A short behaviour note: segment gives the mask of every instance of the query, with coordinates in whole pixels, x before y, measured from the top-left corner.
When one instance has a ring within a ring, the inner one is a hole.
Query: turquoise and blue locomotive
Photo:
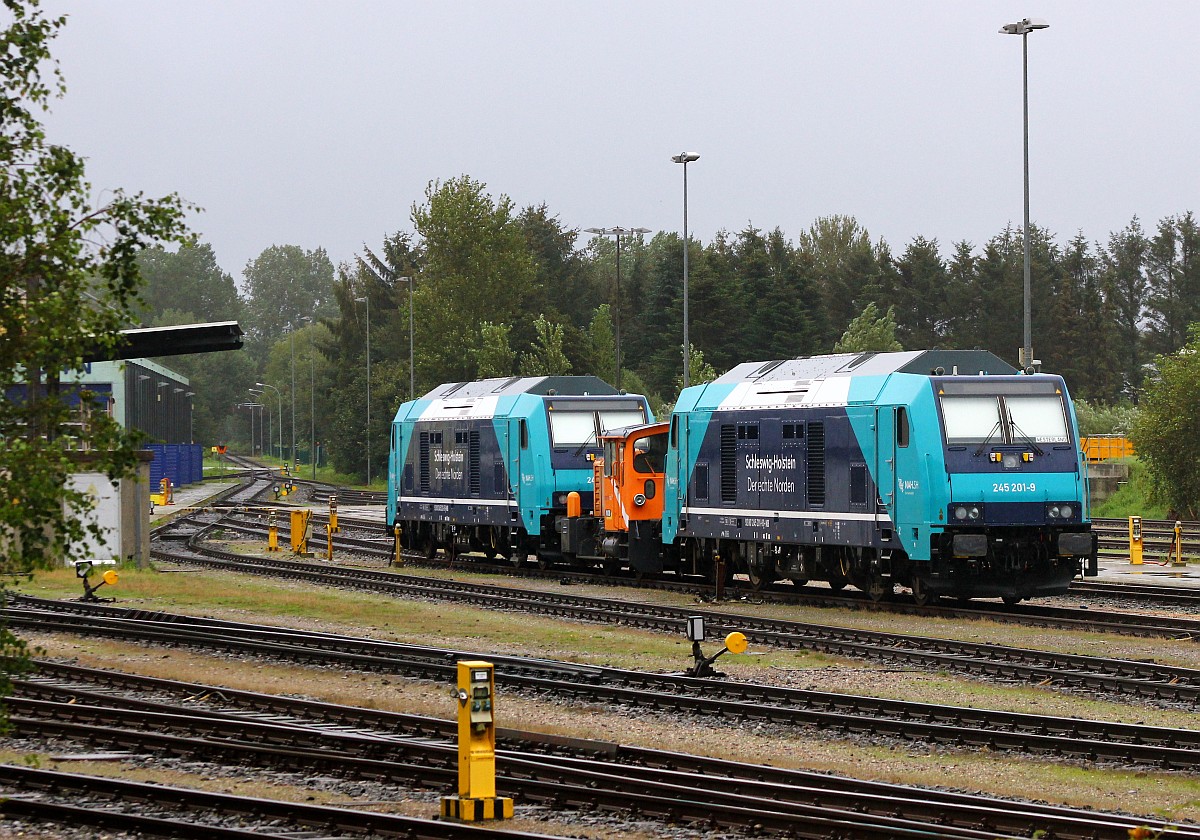
[[[1072,404],[1061,376],[1021,374],[994,355],[983,351],[916,351],[834,355],[740,365],[713,382],[684,389],[668,421],[655,423],[643,398],[618,394],[597,379],[574,377],[445,385],[399,410],[393,432],[388,518],[411,548],[457,547],[609,569],[628,566],[635,574],[746,575],[755,587],[780,579],[825,581],[835,589],[851,584],[880,599],[897,584],[910,587],[920,604],[939,596],[1023,598],[1063,592],[1078,573],[1096,574],[1097,548],[1087,509],[1087,478]]]
[[[879,598],[897,584],[909,586],[920,603],[937,596],[1022,598],[1063,592],[1079,572],[1096,574],[1096,542],[1090,526],[1086,475],[1073,407],[1061,376],[1021,374],[993,354],[982,351],[915,351],[909,352],[844,354],[740,365],[712,383],[684,390],[671,418],[662,540],[678,547],[682,567],[704,568],[716,556],[757,584],[779,578],[827,581],[836,588],[850,583]]]
[[[388,473],[388,523],[401,535],[403,547],[432,555],[439,549],[509,556],[518,564],[531,555],[546,556],[544,534],[553,532],[556,517],[565,514],[568,494],[575,493],[590,507],[592,499],[592,461],[599,448],[599,436],[609,429],[644,423],[654,418],[643,396],[624,395],[594,376],[504,377],[500,378],[442,385],[419,399],[403,404],[393,420]]]

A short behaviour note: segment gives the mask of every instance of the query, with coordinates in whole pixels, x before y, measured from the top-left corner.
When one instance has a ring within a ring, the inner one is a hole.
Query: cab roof
[[[961,375],[1010,375],[1018,373],[1017,369],[988,350],[922,350],[916,351],[849,353],[806,357],[784,360],[744,363],[733,368],[714,382],[721,384],[756,383],[800,383],[840,376],[876,376],[898,373],[937,375],[957,373]]]
[[[445,383],[428,392],[422,399],[443,399],[449,397],[467,399],[528,394],[547,396],[614,396],[622,393],[596,376],[563,376],[521,377],[515,376],[487,379],[478,381]]]

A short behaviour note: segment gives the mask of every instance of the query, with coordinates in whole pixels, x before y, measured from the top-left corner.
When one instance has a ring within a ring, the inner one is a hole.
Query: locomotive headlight
[[[639,507],[643,506],[646,502],[646,497],[643,493],[639,493],[634,496],[633,500],[635,505]]]
[[[1060,516],[1065,519],[1069,519],[1073,517],[1074,513],[1073,507],[1069,504],[1065,504],[1060,507]]]
[[[1005,454],[1003,457],[1003,469],[1016,469],[1019,464],[1018,456],[1014,454]]]
[[[1057,505],[1051,505],[1048,509],[1047,513],[1049,518],[1054,519],[1058,518],[1061,513],[1060,507]]]
[[[953,512],[954,518],[960,521],[966,520],[968,513],[967,507],[963,506],[957,506]]]
[[[981,515],[980,507],[976,506],[972,506],[968,512],[968,518],[973,521],[979,519]]]

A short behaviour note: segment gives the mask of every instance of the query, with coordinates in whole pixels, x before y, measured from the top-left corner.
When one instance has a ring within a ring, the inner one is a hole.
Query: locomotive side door
[[[876,461],[873,471],[876,483],[875,518],[875,526],[877,530],[891,528],[895,513],[896,493],[896,408],[889,406],[877,406],[875,427],[876,431]]]

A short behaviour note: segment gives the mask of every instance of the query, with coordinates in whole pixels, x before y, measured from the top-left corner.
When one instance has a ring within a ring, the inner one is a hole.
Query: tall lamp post
[[[371,417],[371,380],[370,323],[369,294],[361,298],[355,298],[355,302],[364,302],[366,309],[366,374],[367,378],[366,395],[366,482],[369,487],[371,480],[371,454],[370,439]]]
[[[282,419],[282,396],[279,389],[266,383],[256,382],[256,386],[269,389],[275,393],[277,399],[278,411],[278,436],[279,456],[282,460],[284,453],[283,447],[282,430],[283,426]]]
[[[292,433],[291,456],[292,471],[296,470],[297,458],[295,418],[295,364],[294,341],[295,323],[289,321],[290,372],[291,376],[291,427]],[[301,323],[312,321],[311,317],[302,317],[297,320]]]
[[[264,402],[264,410],[268,421],[266,441],[267,447],[272,447],[274,440],[273,419],[272,414],[269,410],[269,406],[265,406],[265,399]],[[261,399],[264,395],[264,391],[260,389],[248,389],[249,393],[257,399]],[[264,450],[265,455],[268,450]]]
[[[672,161],[683,166],[683,234],[684,238],[683,255],[683,388],[689,387],[690,381],[690,349],[689,326],[689,250],[690,242],[688,230],[687,169],[687,164],[698,160],[700,156],[696,153],[684,152],[672,157]]]
[[[317,455],[315,439],[315,358],[314,349],[310,343],[309,353],[310,357],[310,458],[312,462],[311,471],[312,480],[316,481],[316,469]]]
[[[1024,211],[1023,314],[1024,340],[1022,366],[1026,373],[1034,373],[1031,330],[1031,266],[1030,243],[1029,178],[1029,139],[1028,76],[1028,60],[1027,37],[1030,32],[1048,28],[1049,24],[1045,20],[1027,18],[1020,21],[1005,25],[998,31],[1002,34],[1020,35],[1022,39],[1023,57],[1023,134],[1024,156]]]
[[[616,281],[615,334],[616,388],[620,391],[621,383],[621,336],[620,323],[621,298],[620,289],[621,265],[620,255],[621,251],[621,240],[623,236],[648,233],[650,229],[642,227],[626,228],[620,226],[605,228],[588,228],[584,231],[597,235],[614,236],[616,243]]]
[[[397,277],[396,279],[407,283],[409,291],[410,351],[410,384],[409,401],[415,400],[415,378],[414,355],[414,323],[413,300],[415,277]]]

